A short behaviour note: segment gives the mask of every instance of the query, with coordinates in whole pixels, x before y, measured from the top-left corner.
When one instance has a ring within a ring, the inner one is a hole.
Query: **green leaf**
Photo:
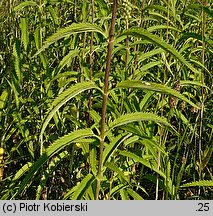
[[[122,189],[118,192],[120,192],[121,199],[124,200],[130,200],[130,199],[126,190],[124,189]]]
[[[129,80],[127,81],[123,81],[119,83],[118,84],[115,89],[120,88],[133,88],[144,89],[157,92],[166,94],[174,96],[188,103],[192,106],[198,109],[200,109],[200,107],[199,107],[179,92],[167,86],[161,84],[149,82],[137,81],[133,80]]]
[[[27,6],[39,6],[35,3],[37,2],[31,1],[25,1],[21,3],[14,8],[14,10],[15,12],[22,9]]]
[[[190,86],[188,85],[197,86],[201,86],[206,88],[209,89],[209,87],[208,87],[204,84],[200,83],[202,82],[194,81],[186,80],[182,80],[181,82],[180,80],[180,85],[183,86]]]
[[[81,200],[86,191],[90,186],[95,179],[95,178],[92,174],[88,174],[80,183],[69,191],[64,197],[64,199],[66,199],[71,196],[72,200]]]
[[[149,69],[162,64],[160,61],[153,61],[152,63],[152,61],[144,65],[138,70],[137,71],[135,74],[136,77],[139,73],[141,74],[141,72],[143,72],[149,70]]]
[[[58,66],[58,71],[60,72],[65,66],[70,64],[71,63],[71,59],[75,57],[79,54],[79,50],[77,49],[73,50],[72,50],[65,56],[63,58],[60,62]]]
[[[119,192],[120,190],[125,188],[129,185],[125,184],[121,183],[123,184],[116,185],[115,188],[114,186],[110,192],[111,197],[112,196]]]
[[[92,172],[95,177],[97,174],[97,161],[96,157],[97,155],[97,151],[96,147],[92,147],[92,148],[89,153],[89,161],[91,169]]]
[[[5,107],[6,101],[8,97],[8,91],[6,90],[4,90],[1,95],[0,98],[0,110],[1,110]]]
[[[200,72],[196,69],[188,62],[185,59],[176,49],[169,44],[168,44],[160,38],[157,36],[141,28],[133,28],[126,31],[126,33],[127,35],[134,36],[145,39],[149,41],[166,51],[173,55],[175,57],[184,65],[189,69],[195,73],[198,74],[202,73]]]
[[[175,112],[177,116],[181,121],[182,119],[183,124],[185,124],[189,127],[191,131],[193,131],[193,127],[190,123],[190,122],[185,116],[182,112],[177,109],[176,108]]]
[[[32,168],[33,163],[29,162],[27,162],[20,170],[19,169],[13,178],[12,181],[13,182],[21,178],[30,168],[31,166]]]
[[[164,178],[164,179],[167,183],[167,186],[170,193],[172,192],[172,182],[169,176],[168,176],[160,170],[158,169],[157,164],[158,163],[154,164],[149,161],[142,158],[135,154],[130,152],[124,151],[119,150],[119,153],[124,156],[128,157],[132,159],[136,162],[140,163],[149,168],[153,171],[154,171],[160,175],[160,176]]]
[[[28,162],[18,170],[14,176],[12,180],[10,186],[9,184],[9,189],[7,193],[2,196],[1,199],[4,200],[9,198],[10,194],[14,194],[14,185],[18,182],[15,182],[19,179],[32,167],[33,163],[29,162]]]
[[[142,53],[139,55],[138,62],[142,61],[155,55],[159,54],[163,52],[163,49],[159,48],[157,49],[155,49],[145,53]]]
[[[39,50],[41,48],[42,38],[41,39],[42,35],[41,33],[42,29],[38,27],[37,27],[34,32],[34,39],[37,50]],[[49,64],[46,56],[45,53],[40,53],[39,56],[42,62],[44,68],[46,69],[48,65]]]
[[[20,83],[22,77],[21,73],[20,62],[20,44],[18,40],[16,40],[16,41],[13,45],[13,52],[14,60],[14,64],[16,75],[16,77]]]
[[[50,13],[51,16],[55,24],[55,25],[59,25],[59,21],[58,17],[53,8],[50,4],[47,8]]]
[[[21,35],[21,39],[24,46],[25,52],[27,49],[27,48],[29,41],[28,25],[28,19],[26,17],[22,17],[20,20]]]
[[[21,183],[17,192],[14,196],[15,197],[16,195],[21,193],[27,185],[29,181],[36,173],[46,161],[50,159],[50,158],[61,150],[68,145],[72,143],[78,142],[78,139],[94,136],[93,131],[90,129],[84,129],[80,130],[77,130],[56,140],[52,145],[47,148],[45,153],[35,162],[34,163],[26,177],[25,177]]]
[[[160,151],[164,154],[167,155],[169,154],[166,152],[164,147],[160,145],[160,143],[153,138],[143,138],[140,140],[138,140],[138,142],[145,146],[150,152],[155,160],[157,161],[157,152]]]
[[[166,175],[161,171],[157,168],[157,164],[155,165],[154,165],[149,161],[142,158],[135,154],[130,152],[124,151],[119,150],[119,154],[120,154],[124,156],[128,157],[132,159],[136,162],[140,163],[149,168],[157,173],[165,179],[166,179]]]
[[[37,27],[34,32],[34,39],[37,50],[39,50],[41,46],[40,43],[41,43],[41,39],[40,35],[41,37],[40,33],[40,29],[41,28]]]
[[[101,34],[106,38],[107,38],[107,36],[103,29],[98,26],[94,24],[88,23],[74,23],[66,28],[60,29],[46,40],[43,46],[35,55],[37,55],[41,52],[47,48],[53,43],[61,39],[71,35],[74,34],[88,32],[97,32]]]
[[[180,187],[192,187],[197,186],[202,187],[200,186],[212,187],[213,185],[213,180],[199,180],[201,181],[197,181],[189,183],[184,184]]]
[[[196,39],[200,41],[202,41],[202,36],[203,35],[192,32],[186,32],[185,34],[184,32],[179,40],[181,41],[183,40],[187,40],[188,38],[192,38]]]
[[[135,200],[144,200],[139,194],[130,188],[126,188],[126,190],[131,197]]]
[[[70,87],[60,94],[53,102],[49,110],[49,112],[46,117],[43,123],[40,134],[40,139],[42,135],[43,137],[43,134],[49,122],[54,115],[60,107],[61,107],[67,102],[74,97],[84,91],[95,88],[98,89],[99,89],[95,83],[91,82],[85,82],[83,83],[78,83],[75,85]]]
[[[158,115],[151,113],[136,112],[136,113],[127,114],[120,117],[116,119],[116,120],[109,124],[109,126],[110,130],[116,127],[124,125],[130,123],[138,121],[152,121],[172,127],[167,121],[166,118],[162,117],[159,117]]]
[[[36,198],[37,200],[40,199],[41,194],[44,187],[49,177],[55,170],[57,166],[61,163],[62,159],[69,155],[70,154],[66,151],[65,151],[63,152],[62,152],[50,161],[49,165],[48,163],[48,167],[44,172],[44,174],[43,174],[40,182],[37,188],[36,194]]]
[[[115,172],[120,176],[118,177],[120,177],[127,182],[129,182],[129,179],[124,175],[123,170],[122,170],[117,166],[113,163],[112,162],[108,162],[105,164],[105,168],[106,167]]]
[[[4,90],[1,95],[0,98],[0,122],[2,117],[2,112],[6,104],[6,103],[8,96],[8,91],[6,90]]]
[[[154,25],[156,26],[152,26],[148,28],[147,27],[147,31],[151,32],[154,31],[164,29],[168,29],[174,31],[180,32],[180,30],[174,27],[169,26],[165,25]]]
[[[212,17],[213,17],[213,9],[212,11],[211,7],[206,7],[201,4],[195,4],[191,5],[191,7],[197,10],[200,9],[200,10],[204,10],[206,13],[207,14]]]
[[[68,72],[59,73],[51,80],[50,81],[48,85],[47,90],[49,89],[53,82],[54,81],[61,78],[71,77],[67,80],[71,80],[70,79],[74,81],[76,81],[79,73],[75,71],[66,71]]]
[[[119,134],[118,136],[113,138],[109,144],[105,147],[103,154],[103,164],[105,164],[113,154],[113,152],[117,149],[119,145],[125,141],[130,135],[131,137],[131,134],[129,134],[125,135],[127,134],[122,135],[124,134]]]
[[[211,146],[207,146],[201,158],[201,164],[198,160],[197,163],[197,164],[202,171],[206,166],[207,166],[209,162],[212,157],[213,149],[213,143]]]
[[[91,109],[90,111],[90,115],[94,120],[96,124],[99,124],[100,120],[101,122],[101,117],[95,110]]]

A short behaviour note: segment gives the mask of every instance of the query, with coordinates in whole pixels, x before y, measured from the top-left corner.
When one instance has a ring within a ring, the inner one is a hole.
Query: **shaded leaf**
[[[36,195],[36,199],[40,199],[41,194],[44,187],[49,177],[55,170],[57,166],[61,163],[62,159],[66,157],[69,153],[66,151],[65,151],[61,153],[54,158],[53,159],[48,165],[48,167],[44,172],[44,174],[43,174],[40,182],[37,188]]]
[[[83,180],[76,186],[69,191],[64,197],[64,199],[66,199],[71,196],[72,200],[80,200],[82,199],[84,194],[86,191],[90,186],[95,179],[95,177],[91,174],[87,174],[89,175],[85,176]]]
[[[138,193],[130,188],[126,188],[126,190],[131,197],[135,200],[144,200]]]
[[[29,181],[41,167],[44,163],[61,150],[68,145],[75,142],[78,142],[78,139],[83,138],[90,137],[94,135],[91,129],[81,129],[83,130],[78,130],[73,132],[58,139],[50,146],[46,149],[46,151],[33,165],[26,176],[21,183],[17,192],[14,196],[21,193],[27,185]]]

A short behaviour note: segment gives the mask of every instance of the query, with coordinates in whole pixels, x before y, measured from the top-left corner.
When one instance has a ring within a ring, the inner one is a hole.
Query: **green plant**
[[[150,1],[110,1],[106,0],[94,1],[65,0],[61,1],[41,0],[27,1],[3,0],[0,4],[0,46],[1,81],[0,90],[0,128],[1,152],[0,163],[1,199],[125,199],[212,199],[212,154],[213,148],[212,139],[213,135],[212,88],[212,44],[212,9],[209,1],[178,0]],[[193,196],[188,194],[193,189]]]

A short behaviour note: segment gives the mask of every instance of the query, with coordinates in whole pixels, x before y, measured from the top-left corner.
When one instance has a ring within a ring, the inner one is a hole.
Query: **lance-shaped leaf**
[[[167,29],[171,29],[169,30],[180,32],[180,30],[174,27],[165,25],[155,25],[150,27],[146,30],[150,32],[158,30]]]
[[[14,185],[17,184],[17,180],[19,180],[25,173],[29,171],[30,167],[32,167],[33,163],[29,162],[28,162],[24,165],[17,171],[12,180],[11,183],[8,188],[9,188],[6,194],[4,194],[1,198],[1,200],[5,200],[9,199],[10,194],[14,194]]]
[[[21,3],[14,8],[14,10],[15,12],[20,10],[24,8],[24,7],[31,6],[35,6],[39,7],[38,3],[37,5],[36,2],[32,1],[25,1]]]
[[[65,56],[63,58],[60,62],[57,69],[58,69],[59,73],[65,66],[70,64],[72,58],[76,57],[79,53],[79,50],[75,49],[76,50],[72,50]]]
[[[126,81],[123,81],[118,84],[115,89],[118,88],[131,88],[144,89],[152,91],[166,94],[174,96],[188,103],[192,106],[198,109],[200,109],[200,107],[195,104],[179,92],[167,86],[161,84],[149,82],[138,81],[134,80],[130,80]]]
[[[37,200],[41,198],[40,197],[42,193],[42,191],[46,183],[50,176],[55,170],[57,167],[62,161],[65,157],[69,155],[68,151],[64,151],[62,152],[54,158],[52,159],[48,165],[48,167],[44,172],[41,179],[39,184],[37,188],[36,194],[36,198]]]
[[[207,187],[212,187],[213,185],[213,180],[199,180],[201,181],[197,181],[188,183],[182,185],[181,187],[193,187],[197,186],[202,187],[206,186]]]
[[[81,184],[79,184],[70,190],[64,197],[64,199],[66,199],[71,196],[72,200],[78,200],[82,199],[82,198],[86,191],[90,186],[95,179],[95,178],[92,174],[88,174],[80,183]]]
[[[130,188],[126,188],[127,193],[135,200],[145,200],[139,195],[140,194]]]
[[[138,58],[138,62],[142,61],[155,55],[159,54],[163,52],[163,49],[159,48],[157,49],[155,49],[145,53],[140,54],[140,56]]]
[[[122,169],[120,168],[115,164],[111,162],[107,162],[105,165],[106,167],[113,171],[117,173],[119,177],[126,181],[128,184],[129,182],[129,180],[127,176],[126,177]]]
[[[124,151],[119,150],[119,154],[130,158],[134,160],[136,162],[140,163],[149,168],[157,173],[165,179],[166,179],[166,174],[162,172],[162,171],[158,169],[157,164],[153,164],[149,161],[140,157],[139,156],[135,154],[130,152]]]
[[[134,113],[128,114],[122,116],[118,118],[114,121],[109,124],[109,128],[112,129],[116,127],[124,125],[130,123],[138,121],[152,121],[163,124],[164,125],[172,127],[167,121],[166,118],[162,117],[159,117],[158,115],[151,113],[138,112]]]
[[[169,190],[170,194],[172,191],[172,186],[173,188],[172,181],[168,175],[167,177],[167,174],[159,169],[156,162],[156,164],[153,164],[152,162],[140,157],[139,156],[135,154],[130,152],[124,151],[119,150],[119,154],[123,155],[124,156],[128,157],[134,160],[134,162],[143,164],[143,165],[147,167],[153,171],[157,173],[163,178],[167,181],[167,186]]]
[[[98,89],[99,89],[95,83],[91,82],[85,82],[83,83],[78,83],[75,85],[70,87],[60,94],[59,95],[53,102],[49,110],[49,112],[46,117],[42,126],[41,133],[40,132],[40,137],[42,136],[49,122],[54,115],[60,107],[61,107],[68,101],[77,95],[84,91],[95,88]]]
[[[20,18],[20,22],[21,34],[21,40],[24,46],[25,52],[27,49],[27,47],[29,42],[29,38],[28,25],[28,18],[24,17],[22,18]]]
[[[106,38],[107,38],[107,34],[105,33],[103,29],[98,26],[94,24],[88,23],[73,23],[73,24],[67,27],[60,29],[55,33],[48,38],[47,39],[44,43],[43,47],[41,47],[41,49],[34,55],[38,55],[41,52],[47,48],[52,44],[57,41],[61,39],[71,35],[74,34],[86,32],[97,32],[101,34]]]
[[[129,134],[123,133],[125,134],[120,134],[116,137],[115,137],[111,140],[110,144],[107,145],[104,150],[103,155],[103,164],[105,164],[109,158],[113,155],[113,153],[121,143],[122,143],[128,138],[132,135],[128,133]]]
[[[19,82],[19,84],[21,83],[22,75],[21,73],[20,60],[21,62],[20,57],[21,53],[20,48],[20,41],[18,40],[17,39],[13,46],[13,51],[14,61],[15,73],[16,77]]]
[[[72,143],[78,142],[78,140],[84,138],[94,136],[94,134],[92,130],[90,129],[83,129],[81,130],[77,130],[56,140],[52,145],[47,148],[45,152],[33,165],[26,176],[23,180],[17,192],[14,196],[20,193],[24,190],[25,187],[27,187],[29,181],[36,173],[41,167],[44,163],[57,153],[68,145]]]
[[[201,86],[209,90],[210,90],[209,87],[204,84],[202,84],[202,83],[197,81],[183,80],[184,81],[180,81],[180,85],[183,86],[190,86],[188,85],[197,86]]]
[[[187,61],[185,59],[174,47],[164,41],[159,37],[141,28],[133,28],[126,31],[126,33],[130,36],[134,36],[145,39],[149,41],[166,51],[173,55],[176,58],[184,65],[189,69],[195,73],[200,74],[200,72],[196,69]]]
[[[2,112],[6,104],[8,97],[9,94],[7,90],[4,90],[0,96],[0,120],[1,122]]]

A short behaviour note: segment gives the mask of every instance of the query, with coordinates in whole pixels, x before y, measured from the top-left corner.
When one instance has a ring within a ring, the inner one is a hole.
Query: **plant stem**
[[[95,198],[97,200],[99,196],[101,180],[102,178],[103,156],[104,144],[105,127],[106,113],[107,104],[108,94],[108,85],[110,69],[111,59],[112,52],[114,39],[115,24],[116,18],[117,4],[117,0],[114,0],[112,13],[111,30],[110,28],[109,40],[108,49],[106,66],[105,75],[104,90],[102,107],[101,126],[100,139],[99,156],[98,173],[97,180],[97,184]]]
[[[93,65],[93,58],[92,54],[93,50],[93,42],[94,34],[95,33],[91,32],[90,47],[90,80],[92,80],[92,73],[93,75],[92,71],[93,67],[92,69]],[[94,0],[91,0],[92,8],[92,23],[94,23],[94,17],[95,19],[94,10]]]
[[[199,166],[200,164],[199,171],[199,177],[201,180],[202,176],[202,171],[201,167],[202,161],[202,139],[203,121],[204,106],[205,96],[205,92],[203,86],[201,88],[202,101],[201,103],[200,120],[199,138]],[[202,63],[204,66],[205,62],[205,40],[206,22],[206,14],[204,10],[202,10],[202,54],[201,52],[202,59]],[[204,86],[205,85],[204,76],[204,70],[202,74],[201,72],[201,82]],[[204,6],[207,6],[208,2],[208,0],[207,0],[204,2]],[[199,189],[199,196],[200,194],[200,187]]]
[[[166,27],[167,25],[166,34],[166,43],[168,44],[169,35],[168,34],[169,19],[170,15],[169,11],[170,9],[170,0],[168,0],[167,3],[167,18]],[[166,135],[165,136],[165,142],[163,140],[163,136],[165,132],[165,135],[167,132],[168,131],[164,130],[163,126],[161,126],[160,131],[160,146],[163,146],[163,142],[164,143],[166,142]],[[156,185],[156,195],[155,199],[158,200],[159,196],[159,174],[157,174]],[[166,57],[166,54],[165,56],[164,73],[163,84],[165,84],[167,77]],[[161,157],[161,152],[159,149],[157,159],[157,168],[158,170],[160,169],[161,159],[160,161]],[[162,102],[164,99],[164,94],[162,94]],[[163,110],[161,110],[161,116],[163,116]],[[167,182],[167,177],[166,180]],[[167,197],[167,192],[166,195]]]
[[[89,62],[90,60],[90,73],[89,77],[92,82],[93,72],[93,44],[94,34],[95,33],[91,32],[90,45],[90,53],[89,58],[90,56]],[[89,112],[88,113],[88,127],[90,127],[91,123],[91,117],[90,113],[92,105],[92,90],[89,90],[88,107]],[[94,0],[91,0],[92,14],[92,23],[94,23],[95,14],[94,7]],[[89,165],[89,173],[91,173],[91,168],[90,164],[91,164],[90,158],[91,154],[91,146],[89,146],[89,153],[88,157]]]
[[[93,45],[94,33],[92,32],[91,31],[90,47],[90,80],[92,80],[93,74]],[[89,92],[88,107],[90,111],[92,104],[92,92],[91,89]],[[94,13],[94,0],[91,0],[92,8],[92,23],[94,23],[95,14]],[[90,126],[90,124],[91,118],[89,113],[89,117],[88,122]]]
[[[128,68],[129,54],[129,39],[127,34],[126,39],[126,65],[125,63],[127,78],[128,76]],[[127,18],[126,20],[126,30],[130,29],[129,28],[129,22]]]

